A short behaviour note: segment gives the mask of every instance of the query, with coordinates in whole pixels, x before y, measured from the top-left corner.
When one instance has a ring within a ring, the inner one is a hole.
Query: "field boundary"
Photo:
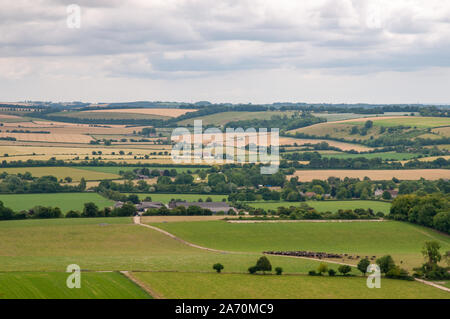
[[[237,252],[227,251],[210,248],[209,248],[191,243],[176,236],[168,232],[157,227],[145,224],[142,224],[140,220],[140,216],[134,216],[133,220],[135,224],[155,230],[164,234],[186,245],[196,248],[209,251],[226,254],[245,254],[242,252]]]
[[[432,282],[416,278],[415,279],[415,280],[424,284],[429,285],[434,287],[445,291],[450,292],[450,289],[439,285]]]
[[[359,222],[385,222],[388,220],[381,219],[377,219],[351,220],[343,220],[345,219],[339,220],[334,219],[332,220],[308,220],[302,219],[304,220],[225,220],[229,223],[281,223],[285,222],[290,223],[290,222],[317,223],[327,223],[325,222],[338,223]]]
[[[127,271],[120,271],[120,273],[135,284],[146,292],[152,297],[155,299],[164,299],[161,295],[157,293],[146,284],[134,277],[131,272]]]

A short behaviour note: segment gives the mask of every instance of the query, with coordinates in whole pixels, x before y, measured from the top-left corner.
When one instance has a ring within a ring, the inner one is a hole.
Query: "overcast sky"
[[[276,101],[350,103],[450,103],[450,0],[228,0],[66,0],[0,0],[0,101],[38,100],[107,102],[144,100],[234,102],[270,103]],[[73,27],[73,10],[68,13],[67,6],[74,3],[81,8],[81,28],[69,28],[67,21]]]

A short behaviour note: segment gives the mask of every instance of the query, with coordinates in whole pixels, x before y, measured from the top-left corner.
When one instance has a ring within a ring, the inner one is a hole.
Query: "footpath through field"
[[[201,246],[191,243],[172,234],[168,232],[157,227],[141,223],[141,216],[134,216],[133,220],[135,224],[149,228],[162,233],[182,243],[192,247],[204,250],[226,254],[244,254],[244,252],[239,252],[219,250]],[[445,291],[450,292],[450,289],[436,284],[432,282],[427,281],[415,278],[415,280],[424,284],[429,285],[434,287]],[[146,288],[136,281],[136,279],[129,274],[124,274],[137,284],[141,286],[145,290],[149,293],[156,298],[161,298],[147,290]],[[292,256],[280,255],[281,257],[296,258],[301,258],[310,260],[319,261],[318,259],[314,258],[299,256]],[[356,265],[329,260],[323,260],[329,263],[344,265],[349,265],[347,266],[355,267]]]
[[[186,245],[196,248],[209,251],[214,252],[225,254],[248,254],[247,252],[243,252],[227,251],[210,248],[194,244],[178,237],[168,232],[157,227],[141,223],[141,216],[133,216],[133,220],[135,224],[149,228],[162,233]],[[317,261],[321,261],[316,258],[297,256],[277,255],[280,257],[295,258],[299,258]],[[330,260],[322,260],[331,263],[343,265],[347,265],[355,268],[356,265]]]

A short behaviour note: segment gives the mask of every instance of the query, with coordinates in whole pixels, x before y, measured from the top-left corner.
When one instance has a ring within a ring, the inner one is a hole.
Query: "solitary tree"
[[[265,272],[266,271],[271,271],[272,269],[271,263],[270,262],[266,256],[263,256],[259,258],[256,264],[257,270],[259,271],[263,271],[264,274]]]
[[[423,255],[426,260],[426,262],[430,267],[437,264],[441,259],[442,257],[439,251],[440,247],[440,244],[436,241],[428,241],[430,242],[425,242],[422,252]]]
[[[216,270],[217,273],[220,273],[223,268],[224,270],[224,266],[222,264],[218,263],[217,263],[213,265],[213,269]]]
[[[370,262],[368,258],[367,257],[365,258],[360,260],[360,261],[357,266],[358,270],[360,270],[365,276],[367,269],[367,268],[370,264]]]
[[[280,267],[276,267],[275,270],[276,274],[278,275],[282,275],[283,269]]]

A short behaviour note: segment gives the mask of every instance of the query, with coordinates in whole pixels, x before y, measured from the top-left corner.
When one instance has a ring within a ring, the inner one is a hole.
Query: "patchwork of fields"
[[[355,267],[360,257],[391,255],[397,264],[409,271],[423,263],[422,248],[425,241],[436,240],[444,252],[450,250],[450,236],[431,229],[404,222],[381,220],[375,222],[363,221],[278,222],[227,221],[221,216],[148,216],[141,218],[143,225],[134,224],[131,217],[0,220],[0,299],[51,299],[55,298],[144,299],[152,298],[151,294],[121,273],[126,271],[162,298],[449,298],[448,292],[416,282],[382,279],[382,289],[367,289],[364,279]],[[17,140],[0,140],[0,156],[4,166],[0,171],[12,175],[30,172],[33,177],[55,176],[61,185],[77,186],[83,177],[89,187],[97,186],[103,180],[111,180],[121,185],[111,189],[138,195],[140,201],[150,196],[152,201],[167,203],[174,198],[193,202],[210,198],[215,202],[223,201],[229,197],[206,178],[199,181],[197,169],[229,176],[220,165],[201,167],[172,166],[170,134],[176,119],[148,134],[141,130],[153,126],[140,124],[172,119],[198,109],[163,108],[130,108],[81,111],[72,109],[50,114],[66,117],[68,121],[91,123],[97,119],[101,123],[129,123],[124,125],[110,124],[85,124],[57,122],[9,114],[0,114],[1,129],[0,138],[13,137]],[[313,113],[318,116],[327,118],[328,122],[291,130],[315,136],[309,138],[279,137],[279,143],[289,152],[303,152],[308,144],[326,143],[343,151],[369,152],[376,149],[362,144],[384,135],[380,128],[411,126],[403,132],[416,141],[420,138],[438,139],[450,136],[450,121],[445,117],[403,116],[399,113],[381,117],[350,113]],[[82,211],[85,203],[92,202],[100,208],[112,207],[115,202],[93,192],[24,194],[32,181],[6,175],[1,181],[4,192],[0,196],[2,204],[17,212],[30,209],[37,205],[59,207],[64,214],[71,210]],[[403,180],[426,180],[450,179],[450,169],[371,170],[298,170],[291,176],[299,176],[298,191],[301,184],[316,179],[325,180],[332,176],[342,178],[369,178],[374,181],[391,181],[393,177]],[[448,144],[431,145],[422,147],[389,148],[389,152],[352,154],[339,151],[320,150],[322,157],[345,159],[364,157],[368,159],[380,157],[384,160],[403,163],[407,160],[431,161],[440,158],[448,159],[450,155],[436,151],[448,149]],[[283,267],[283,275],[248,275],[248,269],[268,250],[296,250],[347,254],[344,258],[324,260],[267,255],[273,267]],[[179,121],[177,125],[191,125],[195,119],[201,119],[204,125],[222,126],[232,121],[259,119],[270,120],[273,115],[292,116],[296,111],[277,111],[273,108],[265,112],[225,112]],[[161,191],[156,178],[145,178],[145,185],[133,175],[127,180],[120,173],[144,166],[150,169],[171,170],[192,175],[194,183],[169,185]],[[355,200],[309,200],[304,202],[320,212],[362,208],[390,214],[391,201]],[[340,263],[352,265],[351,276],[306,276],[310,270],[316,270],[321,262],[336,270]],[[77,263],[82,269],[82,289],[66,289],[66,266]],[[27,160],[60,160],[78,162],[95,159],[87,166],[38,166],[22,167]],[[280,206],[299,206],[301,202],[275,201],[248,201],[250,207],[275,210]],[[252,183],[240,183],[235,189],[244,192],[258,192],[253,175],[247,179]],[[368,119],[374,122],[366,135],[350,134],[353,126],[362,129]],[[225,267],[222,274],[215,274],[212,265],[220,262]],[[373,199],[373,189],[383,183],[377,182],[368,189],[369,197]],[[118,166],[97,164],[99,160],[115,162]],[[246,145],[251,139],[239,136]],[[331,138],[345,138],[346,142],[331,140]],[[21,184],[22,188],[15,188],[14,180]],[[230,177],[225,177],[225,184],[230,184]],[[140,126],[134,126],[134,120],[139,120]],[[63,181],[69,176],[73,182]],[[394,183],[396,191],[400,183]],[[285,190],[277,186],[276,191]]]

